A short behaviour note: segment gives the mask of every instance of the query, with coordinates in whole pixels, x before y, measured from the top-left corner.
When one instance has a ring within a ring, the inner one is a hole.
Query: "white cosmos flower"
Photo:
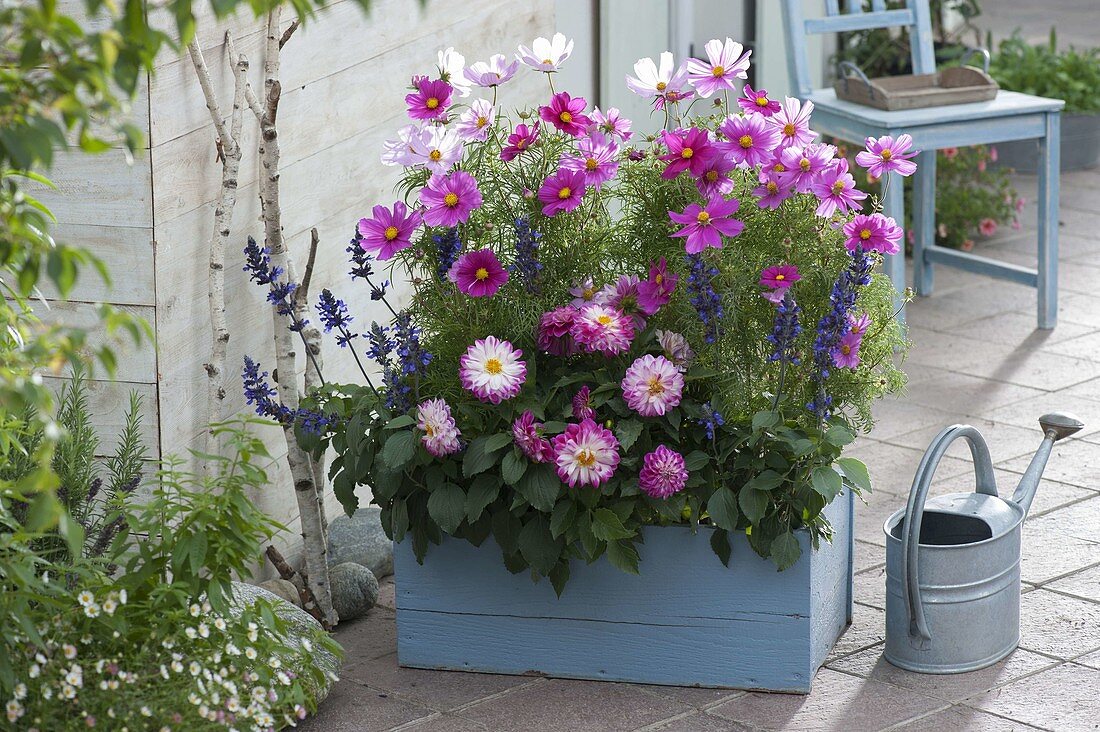
[[[460,136],[467,140],[483,141],[487,139],[488,134],[495,120],[496,110],[488,100],[478,99],[472,103],[468,109],[460,116],[456,126],[456,130]]]
[[[532,68],[546,73],[558,71],[562,63],[570,57],[574,44],[572,40],[568,39],[561,33],[556,33],[551,40],[541,37],[535,39],[530,48],[520,44],[516,58]]]
[[[465,68],[465,58],[452,47],[448,47],[444,50],[440,50],[437,55],[439,69],[445,81],[451,84],[457,94],[464,98],[470,94],[470,83],[464,74]]]
[[[494,54],[487,62],[477,61],[465,69],[464,74],[467,80],[481,87],[489,88],[499,86],[510,80],[518,70],[519,60],[510,60],[502,54]]]
[[[409,141],[411,162],[404,165],[422,165],[431,171],[446,174],[454,164],[461,159],[463,151],[463,141],[456,130],[438,126],[422,129],[420,134],[411,137]]]
[[[669,85],[675,70],[674,57],[671,52],[665,51],[659,55],[660,67],[649,57],[640,59],[633,65],[636,77],[626,76],[626,83],[629,89],[640,96],[648,98],[655,97],[663,94]]]

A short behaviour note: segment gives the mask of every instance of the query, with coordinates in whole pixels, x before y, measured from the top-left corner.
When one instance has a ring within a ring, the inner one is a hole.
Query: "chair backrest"
[[[929,0],[906,0],[904,9],[887,9],[887,0],[870,0],[870,10],[865,9],[865,0],[847,0],[846,9],[842,11],[840,0],[813,0],[817,2],[824,2],[826,15],[819,18],[805,18],[803,11],[805,0],[781,0],[787,43],[788,72],[791,83],[800,97],[806,97],[813,89],[805,38],[809,35],[883,28],[908,27],[912,55],[912,66],[915,74],[935,73],[935,65]]]

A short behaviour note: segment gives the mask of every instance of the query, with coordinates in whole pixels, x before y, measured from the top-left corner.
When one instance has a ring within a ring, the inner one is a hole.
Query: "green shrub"
[[[990,73],[1003,89],[1052,98],[1062,99],[1066,102],[1065,113],[1100,112],[1100,48],[1058,50],[1056,32],[1052,27],[1048,43],[1032,45],[1027,43],[1017,31],[1012,37],[1001,42],[997,53],[993,56]]]

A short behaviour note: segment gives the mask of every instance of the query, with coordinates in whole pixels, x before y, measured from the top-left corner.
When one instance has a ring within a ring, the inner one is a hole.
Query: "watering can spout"
[[[1030,463],[1011,499],[1022,508],[1026,517],[1049,457],[1054,443],[1077,432],[1084,427],[1083,423],[1073,415],[1065,413],[1052,413],[1041,416],[1039,421],[1044,433],[1043,441]]]

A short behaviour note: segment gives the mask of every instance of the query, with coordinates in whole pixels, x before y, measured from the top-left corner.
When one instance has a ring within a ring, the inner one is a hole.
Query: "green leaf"
[[[550,512],[553,508],[561,490],[562,484],[555,470],[550,464],[543,463],[529,465],[523,476],[516,485],[517,492],[521,495],[537,510],[543,512]]]
[[[781,417],[777,412],[771,411],[763,411],[755,413],[752,420],[752,428],[754,432],[769,429],[778,425],[781,421]]]
[[[838,495],[843,488],[843,483],[840,475],[832,468],[828,466],[819,466],[814,468],[811,474],[811,487],[828,501],[830,501]]]
[[[382,460],[390,467],[394,469],[400,469],[414,456],[416,447],[416,435],[410,431],[403,431],[392,435],[386,441],[382,451]]]
[[[726,530],[735,530],[739,515],[736,496],[730,488],[723,486],[714,491],[707,502],[707,510],[714,524]]]
[[[769,469],[762,472],[748,481],[746,485],[751,487],[756,490],[765,491],[770,491],[778,487],[784,482],[785,478],[775,471]]]
[[[487,444],[490,438],[480,437],[473,440],[467,449],[463,462],[463,474],[467,477],[471,477],[488,469],[497,463],[495,451],[488,449]]]
[[[486,438],[485,443],[485,451],[488,453],[494,452],[513,442],[513,435],[510,432],[506,433],[500,433],[492,435]]]
[[[496,499],[500,491],[500,480],[497,476],[484,474],[476,477],[471,484],[468,492],[465,497],[464,512],[467,519],[471,524],[475,522],[489,504]]]
[[[610,562],[616,567],[624,572],[635,575],[639,574],[639,556],[636,548],[631,542],[625,541],[612,541],[607,544],[607,555]]]
[[[493,514],[492,521],[492,533],[497,543],[501,548],[504,555],[516,554],[517,550],[517,539],[521,526],[519,519],[515,517],[505,508]]]
[[[570,575],[569,561],[566,559],[556,564],[549,574],[549,577],[557,596],[560,597],[563,592]]]
[[[825,437],[826,441],[835,446],[842,447],[847,445],[855,440],[855,435],[846,427],[842,425],[836,424],[831,426],[826,430]]]
[[[741,490],[739,494],[739,505],[741,510],[749,521],[754,524],[758,523],[765,514],[770,498],[770,494],[766,491],[755,489],[750,485],[746,485]]]
[[[511,450],[505,454],[502,464],[501,474],[505,483],[511,485],[515,485],[520,481],[527,469],[529,461],[515,450]]]
[[[563,545],[562,539],[555,539],[551,534],[549,527],[549,522],[545,515],[536,513],[523,527],[519,533],[518,540],[518,545],[520,553],[530,566],[544,575],[549,574],[559,561]]]
[[[403,540],[410,525],[407,505],[404,499],[397,499],[392,503],[391,520],[391,534],[393,541],[399,543]]]
[[[619,539],[627,538],[633,536],[634,532],[626,528],[614,512],[606,508],[597,508],[592,514],[592,523],[591,530],[593,535],[598,539],[610,542]]]
[[[707,466],[710,461],[710,455],[700,450],[694,450],[685,457],[685,468],[690,472],[699,470]]]
[[[787,569],[794,565],[801,555],[801,548],[797,539],[793,533],[789,531],[785,531],[777,536],[771,543],[771,558],[777,566],[780,571]]]
[[[725,566],[729,566],[731,555],[731,546],[729,542],[728,533],[726,530],[720,528],[712,531],[710,542],[712,549]]]
[[[444,532],[451,534],[456,531],[465,516],[465,510],[466,496],[460,487],[452,483],[444,483],[433,490],[428,498],[427,505],[429,515]]]
[[[861,461],[855,458],[847,457],[839,459],[837,462],[843,473],[846,478],[861,491],[870,492],[872,491],[871,479],[866,465]]]
[[[416,424],[416,420],[408,415],[400,415],[387,422],[384,428],[386,430],[391,430],[409,426]]]
[[[577,504],[572,500],[567,498],[558,502],[555,506],[551,515],[550,524],[551,534],[556,538],[566,532],[575,519],[577,510]]]
[[[634,444],[643,431],[644,426],[640,421],[632,419],[624,419],[619,422],[614,431],[615,435],[619,442],[623,452],[628,451]]]

